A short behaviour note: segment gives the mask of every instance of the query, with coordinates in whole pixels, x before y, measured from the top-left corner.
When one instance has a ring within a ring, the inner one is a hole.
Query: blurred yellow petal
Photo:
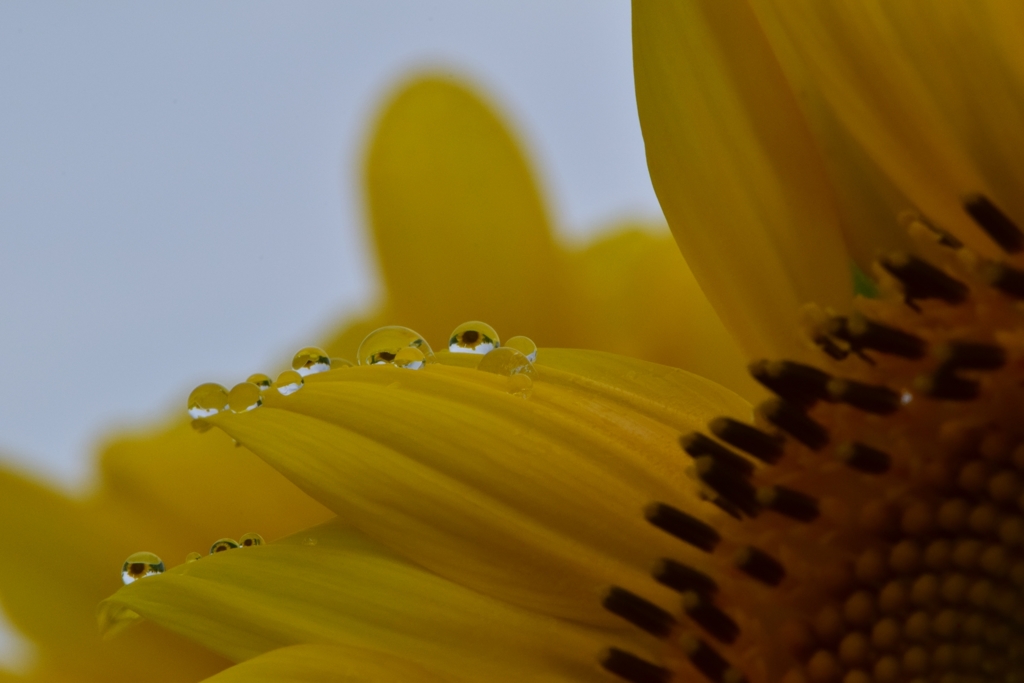
[[[633,3],[634,68],[639,112],[653,184],[679,246],[715,309],[750,356],[776,356],[792,352],[797,345],[794,332],[800,306],[810,300],[839,308],[848,305],[853,283],[833,198],[820,157],[783,74],[750,9],[743,3],[665,1]]]
[[[127,608],[238,661],[282,647],[302,643],[333,643],[370,649],[436,670],[440,665],[471,680],[515,681],[602,681],[596,659],[604,646],[623,639],[518,609],[425,571],[334,524],[326,524],[280,542],[256,548],[228,551],[128,585],[100,606],[101,625],[117,617],[118,612]]]
[[[558,254],[552,241],[548,217],[535,181],[517,142],[489,106],[480,97],[450,78],[440,76],[416,78],[398,91],[385,106],[372,134],[366,161],[367,205],[388,297],[386,311],[392,318],[389,323],[412,327],[430,339],[444,338],[457,324],[474,319],[484,320],[501,330],[512,330],[546,344],[561,344],[568,306],[565,301]]]
[[[677,433],[698,428],[721,413],[744,417],[750,409],[742,399],[709,381],[678,370],[600,353],[542,350],[529,401],[508,392],[508,378],[467,368],[429,365],[418,372],[379,366],[350,368],[310,377],[301,391],[286,397],[269,395],[264,407],[246,414],[220,414],[210,419],[356,528],[444,577],[540,612],[601,625],[611,621],[597,599],[608,582],[665,596],[646,574],[650,564],[669,548],[664,537],[643,521],[642,510],[653,498],[683,505],[699,503],[693,483],[683,471]]]
[[[380,683],[385,681],[397,683],[457,683],[466,679],[441,676],[403,660],[393,654],[385,654],[360,648],[335,645],[296,645],[271,651],[230,668],[206,680],[205,683],[336,683],[341,680],[347,683]]]
[[[140,550],[137,538],[149,535],[145,520],[122,517],[122,511],[95,504],[77,502],[13,474],[0,471],[0,517],[6,521],[0,528],[0,597],[10,621],[37,646],[40,668],[35,675],[65,680],[106,681],[126,678],[143,669],[153,681],[193,680],[211,674],[226,665],[223,660],[152,625],[136,629],[119,642],[103,643],[95,629],[95,605],[120,585],[119,565],[130,553]]]

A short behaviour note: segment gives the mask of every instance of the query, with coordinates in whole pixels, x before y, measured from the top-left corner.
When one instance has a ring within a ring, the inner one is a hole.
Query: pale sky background
[[[0,3],[0,349],[0,451],[9,464],[72,488],[87,484],[98,437],[119,425],[141,425],[181,409],[192,386],[278,366],[344,314],[371,307],[377,290],[374,260],[363,232],[359,167],[364,134],[381,99],[405,74],[431,64],[470,78],[502,108],[528,146],[562,237],[578,240],[616,218],[661,216],[647,176],[633,96],[628,1],[552,0],[506,3],[406,1],[270,3],[250,2]]]

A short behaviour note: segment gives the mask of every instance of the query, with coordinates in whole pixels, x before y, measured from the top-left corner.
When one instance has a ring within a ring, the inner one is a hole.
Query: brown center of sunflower
[[[1024,400],[1024,271],[1011,261],[1024,247],[1024,235],[986,198],[974,195],[965,201],[965,210],[1010,256],[1007,262],[984,261],[950,236],[920,220],[910,225],[924,240],[925,257],[896,252],[880,259],[877,269],[884,298],[857,301],[850,316],[819,316],[807,335],[824,353],[819,367],[792,361],[757,362],[749,368],[754,377],[777,396],[759,405],[756,426],[721,417],[708,424],[708,433],[687,434],[680,440],[706,498],[729,516],[713,527],[689,512],[655,502],[647,509],[647,521],[704,553],[705,562],[684,564],[666,557],[653,572],[654,579],[680,593],[679,608],[673,613],[619,587],[609,590],[603,606],[666,643],[664,661],[656,664],[615,648],[604,655],[604,669],[632,683],[678,683],[698,674],[715,683],[764,682],[805,683],[1016,682],[1024,679]]]

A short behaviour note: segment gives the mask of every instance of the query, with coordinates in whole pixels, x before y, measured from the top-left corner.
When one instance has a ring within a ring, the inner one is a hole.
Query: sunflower
[[[416,145],[445,140],[445,120],[477,149],[487,149],[487,134],[436,103],[430,131],[370,151],[371,211],[393,229],[383,244],[406,245],[384,314],[340,335],[335,344],[360,365],[331,362],[331,370],[208,394],[194,434],[186,425],[106,460],[113,492],[103,504],[47,513],[63,536],[27,539],[52,554],[55,540],[83,543],[66,529],[86,508],[171,539],[182,518],[210,530],[261,518],[269,543],[222,552],[160,572],[156,557],[133,557],[125,567],[133,581],[100,604],[100,625],[128,654],[121,667],[193,666],[178,679],[218,667],[152,627],[156,624],[235,663],[210,680],[596,681],[808,681],[1017,680],[1020,674],[1019,590],[1024,583],[1023,451],[1017,411],[1024,341],[1017,321],[1024,285],[1010,145],[991,139],[1019,93],[1010,8],[992,4],[636,2],[634,36],[638,103],[653,182],[674,234],[723,322],[754,361],[749,373],[774,395],[752,411],[740,395],[690,372],[598,351],[557,350],[579,328],[584,298],[552,274],[565,271],[535,239],[516,237],[536,205],[494,201],[516,178],[495,188],[466,171],[466,195],[437,195],[416,167]],[[516,322],[412,332],[438,322],[432,313],[477,297],[491,272],[505,273],[500,303],[521,312]],[[440,197],[466,210],[465,230],[437,247],[439,231],[427,220]],[[639,340],[677,347],[706,332],[692,317],[680,336],[666,336],[660,320]],[[418,193],[407,207],[383,191],[375,212],[373,184],[405,177]],[[24,562],[19,580],[38,586],[35,607],[55,578]],[[497,331],[542,340],[534,362],[522,339],[502,345]],[[876,298],[853,298],[852,263]],[[488,353],[447,352],[449,343],[471,347],[486,335]],[[757,400],[756,392],[723,374],[714,378]],[[252,481],[231,468],[249,451]],[[496,240],[480,251],[463,251],[484,233]],[[168,451],[157,476],[152,456],[160,447]],[[482,252],[497,262],[493,271],[476,260]],[[384,114],[377,139],[397,120]],[[486,222],[481,207],[504,206]]]

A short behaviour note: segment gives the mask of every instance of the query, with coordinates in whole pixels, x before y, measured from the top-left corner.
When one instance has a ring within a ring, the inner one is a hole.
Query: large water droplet
[[[512,394],[521,398],[528,398],[532,395],[533,387],[533,382],[529,374],[523,373],[517,373],[510,376],[507,381],[507,391]]]
[[[331,360],[325,351],[318,347],[306,347],[297,352],[293,358],[292,363],[292,368],[297,372],[304,377],[308,375],[329,371],[331,368]]]
[[[279,393],[285,396],[291,395],[301,389],[304,384],[304,379],[297,371],[285,371],[280,374],[273,386],[276,388]]]
[[[536,362],[537,354],[537,346],[529,337],[523,336],[515,336],[506,341],[504,346],[516,349],[522,353],[532,362]]]
[[[535,371],[533,365],[523,353],[511,347],[501,347],[485,355],[478,366],[479,370],[509,377],[516,374],[533,375]]]
[[[268,375],[261,373],[256,373],[249,376],[246,381],[254,384],[262,390],[264,390],[270,387],[272,383],[272,379]]]
[[[465,353],[486,354],[500,346],[500,340],[494,328],[487,324],[479,321],[471,321],[459,325],[449,336],[449,351],[453,353]]]
[[[185,558],[185,563],[191,563],[200,560],[203,556],[198,552],[193,551],[187,554]]]
[[[263,545],[265,541],[261,535],[253,531],[242,536],[239,540],[239,545],[242,547],[254,547]]]
[[[190,394],[188,400],[188,413],[194,419],[209,417],[218,413],[227,406],[228,401],[226,388],[216,383],[205,383],[196,387]]]
[[[245,382],[239,384],[232,388],[228,395],[228,407],[234,413],[243,413],[254,409],[262,405],[263,400],[261,394],[260,388],[255,384],[250,382]]]
[[[230,550],[239,548],[239,543],[230,538],[223,538],[216,541],[211,545],[210,552],[211,555]]]
[[[124,585],[130,584],[139,579],[153,575],[163,573],[165,569],[163,562],[157,555],[149,552],[139,552],[133,554],[127,558],[123,565],[121,574]]]
[[[409,328],[398,326],[381,327],[369,334],[362,342],[357,353],[357,360],[360,365],[393,364],[410,369],[417,369],[424,364],[435,360],[431,347],[419,334]],[[399,361],[398,356],[403,349],[412,349],[418,351],[422,358],[411,352],[406,352]]]

